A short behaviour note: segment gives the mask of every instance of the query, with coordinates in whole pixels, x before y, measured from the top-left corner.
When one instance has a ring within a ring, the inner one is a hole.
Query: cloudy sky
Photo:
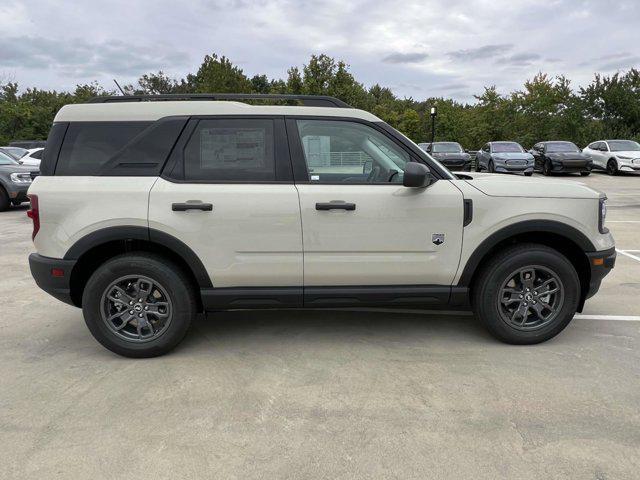
[[[112,77],[129,84],[145,72],[162,70],[176,77],[196,70],[205,54],[214,52],[228,57],[248,74],[265,73],[270,77],[284,78],[288,67],[304,64],[312,53],[326,53],[347,62],[357,79],[369,86],[376,83],[391,87],[397,94],[419,99],[442,95],[468,101],[486,85],[496,85],[502,93],[517,89],[538,71],[567,75],[575,86],[588,83],[595,72],[608,73],[640,66],[640,0],[448,0],[444,1],[246,0],[112,0],[90,1],[52,0],[1,0],[0,5],[0,80],[16,81],[23,87],[73,89],[76,84],[95,80],[112,89]]]

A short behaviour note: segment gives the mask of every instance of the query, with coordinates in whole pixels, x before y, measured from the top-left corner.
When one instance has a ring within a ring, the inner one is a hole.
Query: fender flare
[[[114,241],[140,240],[161,245],[167,248],[182,259],[190,268],[200,288],[213,288],[212,282],[201,260],[191,248],[180,240],[164,232],[146,227],[136,226],[115,226],[101,229],[91,232],[74,243],[64,255],[64,260],[78,260],[84,253],[97,246]]]
[[[557,221],[547,220],[528,220],[509,225],[495,232],[485,239],[473,252],[467,261],[457,286],[469,286],[474,275],[478,267],[487,254],[497,245],[501,242],[509,238],[520,234],[529,233],[552,233],[566,238],[574,243],[584,252],[589,252],[596,251],[596,248],[586,235],[573,227]]]

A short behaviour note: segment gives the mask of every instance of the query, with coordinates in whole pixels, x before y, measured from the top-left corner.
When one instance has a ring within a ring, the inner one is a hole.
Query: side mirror
[[[423,188],[429,186],[433,180],[430,171],[426,165],[416,162],[408,162],[405,167],[403,178],[403,184],[405,187],[418,188]]]
[[[372,172],[373,168],[373,161],[371,160],[366,160],[363,164],[362,169],[362,173],[365,174],[369,174]]]

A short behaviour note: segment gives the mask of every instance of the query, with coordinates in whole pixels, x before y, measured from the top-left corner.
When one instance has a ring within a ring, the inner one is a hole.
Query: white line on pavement
[[[580,314],[576,314],[573,319],[584,320],[598,320],[621,321],[640,321],[640,316],[636,316],[630,315],[632,316],[612,315],[594,315]]]
[[[628,257],[640,262],[640,257],[633,255],[624,250],[622,250],[616,249],[617,252]]]

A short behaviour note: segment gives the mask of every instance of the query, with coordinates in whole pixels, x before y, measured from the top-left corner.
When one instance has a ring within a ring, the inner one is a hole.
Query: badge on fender
[[[432,240],[433,244],[438,245],[440,245],[444,243],[445,239],[445,234],[443,233],[436,233],[432,234]]]

